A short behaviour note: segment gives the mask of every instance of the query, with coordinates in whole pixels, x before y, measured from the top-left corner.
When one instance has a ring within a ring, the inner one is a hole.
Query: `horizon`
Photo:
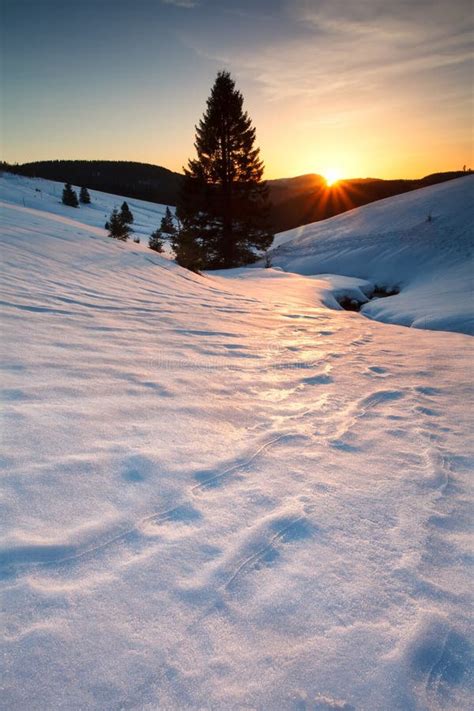
[[[57,158],[41,159],[33,161],[25,161],[21,163],[17,161],[9,162],[0,158],[0,163],[4,163],[11,167],[19,166],[37,163],[59,162],[63,161],[68,162],[91,162],[136,163],[161,168],[177,174],[183,175],[182,171],[172,169],[167,166],[156,163],[148,163],[131,159],[75,158]],[[473,171],[470,166],[466,166],[466,171],[453,169],[449,169],[445,170],[441,169],[426,174],[407,177],[408,176],[399,176],[387,178],[382,178],[375,175],[364,175],[340,176],[327,186],[328,188],[340,182],[361,180],[374,181],[420,180],[435,174],[444,174],[462,172],[469,174]],[[314,177],[327,181],[327,177],[324,174],[315,172],[308,172],[295,175],[285,175],[270,178],[266,177],[263,179],[268,182],[282,180],[289,180],[306,177]],[[52,181],[55,182],[64,182],[62,181]]]
[[[2,0],[3,115],[2,150],[5,162],[34,162],[42,160],[71,160],[68,146],[73,139],[82,160],[126,160],[160,165],[178,173],[193,155],[194,127],[201,117],[217,71],[224,68],[231,72],[255,127],[267,180],[310,174],[338,173],[343,178],[374,176],[382,179],[419,178],[435,172],[455,171],[472,165],[470,76],[472,57],[469,31],[473,16],[470,0],[457,0],[449,5],[423,0],[414,7],[402,0],[388,6],[380,0],[364,0],[355,7],[343,2],[284,0],[279,2],[231,0],[224,7],[215,0],[124,0],[97,2],[86,0],[79,6],[48,0],[40,4],[25,0]]]

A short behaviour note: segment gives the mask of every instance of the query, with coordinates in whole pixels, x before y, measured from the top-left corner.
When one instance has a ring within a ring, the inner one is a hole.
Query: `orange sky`
[[[472,144],[472,40],[473,8],[471,0],[353,0],[123,0],[115,0],[112,14],[109,2],[48,0],[41,4],[20,0],[2,4],[2,93],[1,158],[11,162],[64,158],[135,160],[158,164],[179,171],[193,153],[194,131],[218,69],[229,68],[245,98],[245,106],[255,124],[268,179],[335,170],[345,177],[420,177],[432,172],[474,167]]]

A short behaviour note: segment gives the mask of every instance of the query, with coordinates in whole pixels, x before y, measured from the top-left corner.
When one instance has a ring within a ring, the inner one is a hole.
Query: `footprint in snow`
[[[379,366],[369,366],[366,371],[366,375],[370,376],[379,377],[388,377],[390,373],[387,369]]]
[[[282,544],[299,542],[310,537],[316,529],[305,516],[297,517],[281,517],[272,521],[263,540],[261,540],[262,531],[256,531],[256,536],[247,543],[245,556],[236,566],[225,584],[225,589],[230,590],[234,589],[241,577],[253,570],[259,571],[264,567],[272,566],[279,558],[281,554]]]

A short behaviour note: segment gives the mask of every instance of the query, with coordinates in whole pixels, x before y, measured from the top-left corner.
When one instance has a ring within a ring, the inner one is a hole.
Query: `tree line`
[[[184,178],[181,174],[169,170],[165,167],[138,162],[130,161],[78,160],[51,160],[9,165],[0,163],[0,169],[31,177],[39,177],[63,183],[68,182],[74,185],[87,185],[88,188],[121,196],[125,199],[132,198],[162,204],[176,205],[177,195]]]

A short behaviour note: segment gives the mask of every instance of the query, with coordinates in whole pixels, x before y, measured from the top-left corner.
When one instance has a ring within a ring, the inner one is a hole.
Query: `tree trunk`
[[[223,165],[223,182],[222,186],[223,194],[223,218],[222,247],[223,260],[225,269],[231,267],[234,263],[233,225],[232,214],[232,182],[230,152],[230,138],[228,134],[227,126],[225,124],[222,128],[221,146]]]

